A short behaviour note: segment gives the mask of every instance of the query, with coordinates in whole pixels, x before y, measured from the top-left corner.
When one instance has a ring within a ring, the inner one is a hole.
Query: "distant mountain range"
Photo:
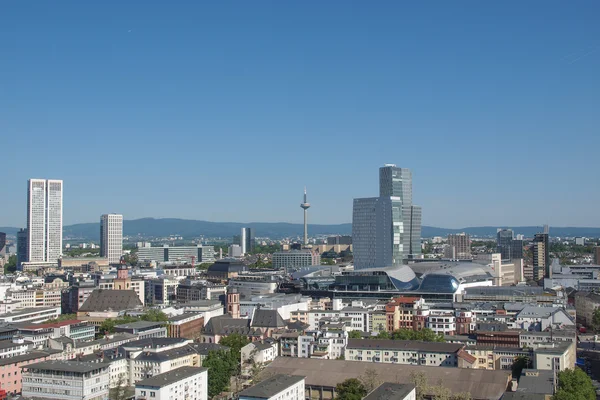
[[[257,236],[274,238],[293,237],[302,235],[304,225],[289,223],[249,223],[215,222],[167,218],[163,219],[143,218],[144,219],[124,220],[124,235],[129,236],[162,237],[173,235],[183,236],[184,238],[197,237],[201,235],[208,237],[231,237],[240,233],[242,227],[254,227]],[[477,237],[495,237],[498,227],[487,226],[481,227],[470,227],[459,229],[451,229],[422,226],[422,237],[445,236],[452,233],[459,233],[464,232]],[[64,237],[99,241],[99,223],[82,223],[64,227]],[[564,227],[550,227],[551,236],[570,237],[576,236],[591,237],[600,237],[600,228]],[[351,235],[351,223],[327,225],[309,224],[309,235]],[[542,227],[536,226],[525,226],[521,227],[511,227],[516,234],[522,234],[526,237],[532,237],[535,233],[542,232]],[[0,227],[0,232],[4,232],[10,235],[15,235],[19,228],[12,227]]]

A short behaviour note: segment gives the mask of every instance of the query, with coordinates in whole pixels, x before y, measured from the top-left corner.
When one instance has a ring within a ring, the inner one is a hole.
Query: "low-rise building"
[[[0,390],[4,390],[6,393],[13,394],[21,393],[22,389],[21,368],[30,364],[37,363],[48,359],[53,356],[53,352],[43,351],[27,351],[25,354],[15,355],[14,356],[0,359],[0,369],[1,373],[0,378]]]
[[[109,376],[108,365],[103,363],[70,361],[44,361],[23,367],[22,380],[22,393],[24,397],[29,397],[59,400],[102,400],[108,398],[109,390]]]
[[[575,302],[577,323],[578,322],[588,327],[590,327],[592,323],[593,315],[594,311],[600,306],[600,294],[589,292],[579,292],[575,294]]]
[[[218,300],[199,300],[178,305],[182,309],[184,313],[192,312],[201,314],[205,325],[209,322],[211,318],[218,316],[224,315],[224,307],[222,303]]]
[[[137,382],[135,386],[135,399],[140,400],[144,399],[167,400],[183,399],[190,400],[206,400],[208,396],[208,386],[207,381],[208,373],[206,368],[196,367],[182,367],[177,369],[150,377]]]
[[[302,376],[277,374],[239,393],[239,400],[305,400],[305,377]]]
[[[412,341],[394,340],[375,340],[349,339],[345,351],[345,359],[350,360],[368,362],[431,366],[457,367],[458,363],[458,352],[464,347],[462,344]]]
[[[194,339],[200,337],[202,329],[204,325],[204,318],[202,313],[196,312],[189,312],[169,318],[166,324],[167,332],[167,336],[170,337]]]
[[[0,322],[7,322],[18,323],[23,322],[40,323],[52,319],[56,319],[61,313],[61,309],[60,305],[55,307],[48,307],[30,308],[20,309],[10,313],[0,315]]]
[[[411,384],[402,384],[386,382],[379,386],[365,397],[364,396],[363,400],[416,400],[416,389],[415,385]]]
[[[269,342],[261,341],[263,342],[253,342],[248,344],[241,349],[241,359],[242,363],[249,363],[262,364],[270,362],[274,360],[278,355],[278,348],[277,343],[273,341]]]
[[[140,339],[155,338],[163,338],[167,336],[167,328],[162,325],[164,324],[160,322],[140,321],[136,321],[130,323],[118,325],[115,326],[115,333],[127,333],[135,335]]]
[[[28,341],[32,342],[34,346],[47,346],[49,338],[54,338],[65,337],[70,338],[74,341],[89,341],[94,339],[95,335],[95,327],[85,321],[72,320],[41,324],[19,324],[19,335]]]

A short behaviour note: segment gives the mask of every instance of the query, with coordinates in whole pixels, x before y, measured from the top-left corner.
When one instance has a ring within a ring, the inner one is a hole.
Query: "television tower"
[[[307,222],[307,211],[309,207],[310,209],[310,203],[307,202],[307,198],[306,187],[304,189],[304,202],[300,204],[300,206],[304,211],[304,246],[307,246],[308,244]]]

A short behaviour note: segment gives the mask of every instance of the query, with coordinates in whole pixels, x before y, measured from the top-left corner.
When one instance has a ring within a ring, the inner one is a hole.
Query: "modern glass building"
[[[514,234],[511,229],[499,229],[497,232],[497,251],[501,254],[501,258],[504,260],[511,259],[512,253]]]
[[[170,247],[166,245],[158,247],[140,247],[138,250],[138,260],[143,261],[155,261],[159,263],[165,263],[190,264],[192,261],[192,257],[194,257],[194,262],[198,264],[200,263],[211,262],[215,260],[214,255],[214,246],[180,246]]]

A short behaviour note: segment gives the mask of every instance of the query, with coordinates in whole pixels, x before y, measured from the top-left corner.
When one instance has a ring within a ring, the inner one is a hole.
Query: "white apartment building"
[[[101,230],[100,237],[100,256],[108,258],[109,263],[114,264],[119,263],[123,252],[123,216],[119,214],[105,214],[101,216],[100,223]]]
[[[135,400],[145,399],[154,400],[175,400],[179,399],[194,400],[206,400],[208,396],[208,386],[207,382],[208,374],[206,368],[196,367],[182,367],[175,370],[153,376],[136,383],[135,388]]]
[[[56,262],[62,255],[63,199],[63,180],[28,179],[27,230],[28,237],[26,261],[33,262]]]
[[[0,341],[0,359],[11,358],[17,356],[23,355],[30,351],[32,346],[32,343],[24,340],[23,338],[15,337],[11,340],[6,340]]]
[[[305,400],[305,376],[277,374],[239,393],[239,400]]]
[[[398,364],[409,365],[432,366],[455,367],[458,365],[458,352],[465,346],[461,344],[449,343],[428,342],[393,340],[375,340],[349,339],[345,351],[345,359],[356,361]]]
[[[270,362],[274,360],[278,355],[278,346],[276,342],[271,343],[257,342],[252,342],[241,348],[241,359],[242,363],[247,362],[253,362],[257,364],[262,364]]]
[[[102,363],[54,360],[31,364],[23,368],[22,377],[22,393],[24,397],[44,398],[56,400],[107,400],[109,396],[109,376],[108,365]]]
[[[348,332],[341,328],[339,329],[326,329],[319,331],[306,331],[306,334],[298,336],[298,345],[299,349],[298,356],[306,358],[335,359],[343,356],[348,340]]]
[[[429,309],[429,315],[427,319],[426,326],[437,334],[450,335],[454,335],[456,332],[456,319],[454,310],[441,310]]]

